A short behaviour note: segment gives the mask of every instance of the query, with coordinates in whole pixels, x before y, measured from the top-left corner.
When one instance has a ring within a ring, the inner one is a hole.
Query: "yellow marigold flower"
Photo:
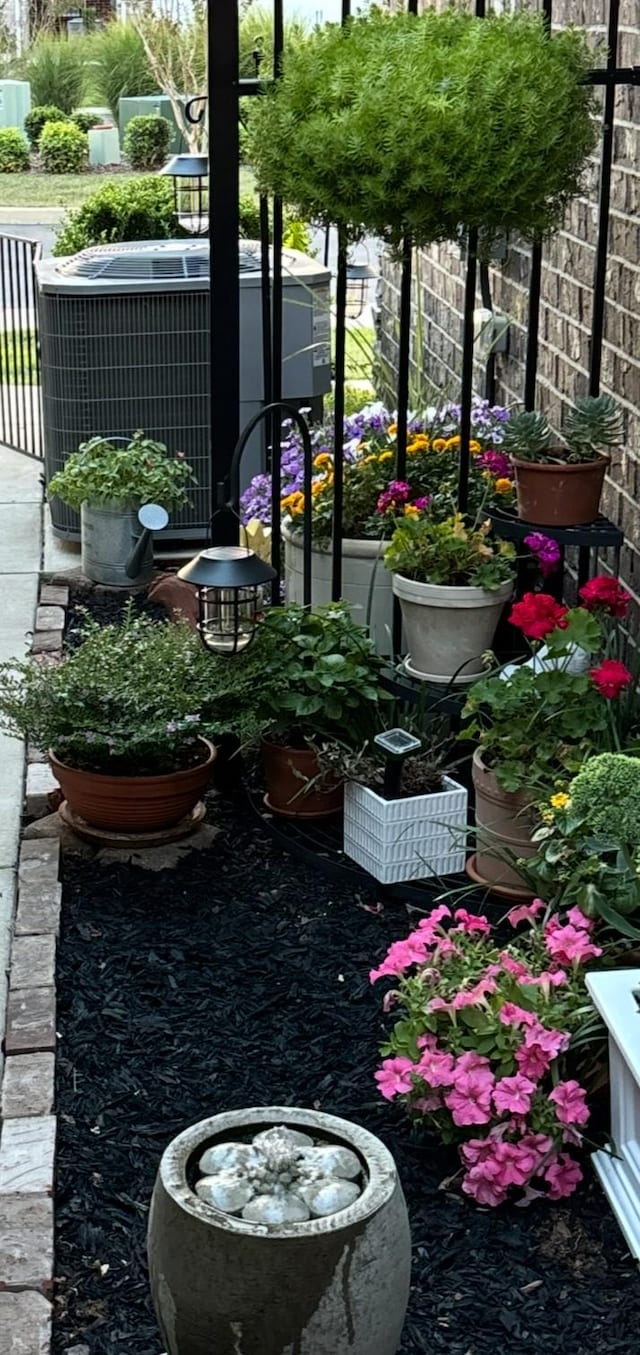
[[[550,802],[549,802],[553,809],[561,810],[567,807],[570,802],[570,796],[564,792],[558,792],[550,797]]]
[[[397,423],[393,423],[389,425],[387,432],[388,431],[389,436],[394,437],[397,433]]]
[[[414,455],[422,453],[428,449],[428,444],[426,440],[422,441],[415,439],[407,446],[407,455]]]
[[[446,449],[448,445],[446,440],[443,438],[437,438],[433,440],[431,445],[433,451],[442,451]]]
[[[476,440],[472,440],[469,444],[469,452],[475,455],[480,453],[482,449],[480,445]]]
[[[298,503],[292,507],[290,511],[292,516],[298,516],[303,514],[304,510],[304,495],[300,494],[300,499]]]
[[[378,458],[375,454],[369,454],[360,460],[358,464],[362,467],[366,466],[373,463],[373,462],[377,462]]]
[[[312,496],[316,497],[326,489],[327,485],[327,480],[316,480],[312,485]]]
[[[329,453],[325,452],[321,452],[315,457],[313,462],[314,468],[321,469],[332,464],[332,459]]]
[[[456,435],[446,440],[445,444],[445,449],[448,450],[457,449],[460,444],[460,435]]]
[[[414,504],[406,504],[404,508],[404,516],[415,517],[419,516],[419,511]]]
[[[507,477],[501,477],[496,480],[494,488],[498,494],[506,494],[510,493],[513,487],[513,482]]]
[[[380,453],[377,458],[379,462],[385,462],[394,459],[394,453],[391,451],[385,451]]]
[[[280,508],[293,511],[298,505],[299,501],[305,499],[301,491],[294,491],[283,499],[282,499]]]

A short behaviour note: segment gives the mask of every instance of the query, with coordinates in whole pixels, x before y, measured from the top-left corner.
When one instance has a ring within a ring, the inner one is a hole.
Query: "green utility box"
[[[124,144],[124,132],[129,121],[135,116],[155,114],[165,117],[171,124],[173,131],[168,149],[171,154],[183,152],[186,148],[183,137],[176,124],[170,99],[166,96],[159,94],[150,96],[122,97],[119,101],[119,124],[121,144]]]
[[[0,80],[0,127],[16,127],[23,131],[25,119],[31,108],[31,90],[30,83],[26,81],[8,80]]]

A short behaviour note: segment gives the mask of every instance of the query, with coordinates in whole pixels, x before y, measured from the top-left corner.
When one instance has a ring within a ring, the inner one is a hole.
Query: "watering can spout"
[[[148,546],[149,541],[155,531],[159,531],[166,527],[169,519],[168,513],[162,506],[150,503],[142,506],[138,513],[138,519],[143,529],[125,566],[126,577],[133,579],[139,574]]]

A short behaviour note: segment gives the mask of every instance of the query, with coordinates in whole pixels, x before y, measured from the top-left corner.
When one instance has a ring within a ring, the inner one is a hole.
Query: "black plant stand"
[[[600,549],[613,548],[613,571],[615,577],[619,575],[621,549],[623,542],[623,531],[605,517],[600,516],[592,523],[583,526],[563,527],[547,527],[522,521],[514,513],[495,508],[489,514],[497,536],[521,544],[526,536],[538,532],[556,541],[561,548],[562,554],[558,569],[549,579],[548,587],[551,592],[561,596],[564,576],[565,553],[568,548],[576,548],[578,553],[577,583],[579,588],[597,572]]]

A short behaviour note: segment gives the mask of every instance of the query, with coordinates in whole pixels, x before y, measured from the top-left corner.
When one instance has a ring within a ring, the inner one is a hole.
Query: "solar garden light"
[[[209,161],[207,154],[197,153],[181,153],[174,156],[158,173],[163,176],[171,177],[173,181],[174,208],[180,227],[190,235],[202,235],[207,232],[209,219],[208,200]]]
[[[346,318],[351,319],[359,319],[363,312],[367,296],[368,283],[377,276],[375,270],[371,267],[367,252],[367,258],[363,260],[352,258],[347,261],[346,308]]]
[[[374,736],[374,743],[383,753],[385,757],[383,792],[384,798],[391,800],[399,797],[401,787],[403,768],[405,759],[421,750],[422,746],[422,741],[407,731],[399,728],[395,728]]]
[[[211,545],[202,551],[178,572],[178,577],[197,587],[199,612],[198,631],[207,649],[221,655],[232,655],[242,652],[249,644],[264,613],[266,585],[278,579],[277,571],[253,551],[240,545]],[[275,413],[286,413],[299,427],[304,450],[305,471],[306,515],[310,512],[310,492],[313,452],[309,430],[305,418],[296,408],[285,401],[276,401],[262,407],[249,421],[242,432],[232,455],[228,479],[218,484],[216,490],[217,508],[210,521],[210,533],[217,515],[232,513],[241,525],[238,515],[240,461],[249,439],[262,419],[274,417]],[[306,551],[310,552],[310,521],[305,521]],[[273,597],[278,599],[277,585]]]

